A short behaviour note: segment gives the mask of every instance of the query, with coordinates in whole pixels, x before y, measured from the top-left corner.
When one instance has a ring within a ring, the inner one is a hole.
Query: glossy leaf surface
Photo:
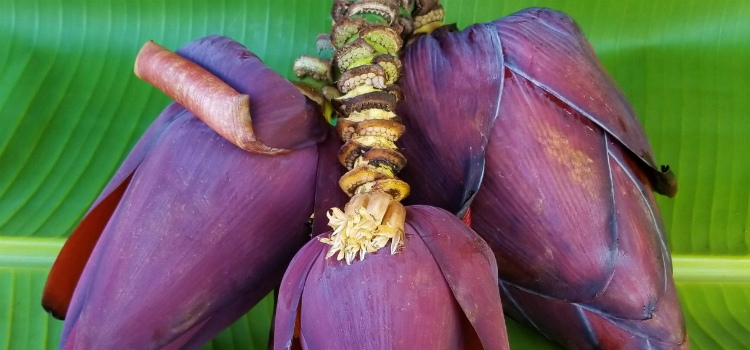
[[[279,72],[291,77],[291,64],[296,55],[314,52],[314,35],[328,29],[328,5],[306,0],[252,1],[185,1],[0,0],[0,233],[0,349],[54,349],[63,323],[46,318],[37,304],[47,271],[61,244],[147,126],[168,102],[166,97],[132,75],[132,63],[141,44],[151,38],[172,49],[207,34],[226,34],[245,44]],[[710,2],[629,0],[616,2],[564,1],[533,1],[443,0],[449,21],[457,21],[460,29],[472,23],[491,20],[529,6],[548,6],[567,12],[579,23],[602,61],[622,89],[644,126],[658,161],[671,165],[679,179],[680,189],[676,199],[659,198],[674,262],[676,286],[682,298],[693,349],[743,349],[750,348],[750,158],[745,150],[750,148],[750,100],[746,98],[750,83],[750,1],[723,0]],[[213,349],[264,349],[272,309],[269,301],[206,347]],[[509,321],[509,336],[513,349],[556,349],[533,331]]]

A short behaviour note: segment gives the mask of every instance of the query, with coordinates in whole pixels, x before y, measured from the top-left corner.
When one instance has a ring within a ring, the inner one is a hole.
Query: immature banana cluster
[[[329,215],[329,224],[334,230],[332,236],[323,240],[332,246],[329,257],[338,252],[338,259],[346,258],[349,263],[358,255],[362,258],[368,253],[374,252],[385,246],[387,241],[391,240],[391,251],[395,253],[403,239],[405,212],[399,201],[409,195],[409,184],[395,177],[407,163],[394,142],[404,133],[404,127],[395,112],[396,105],[404,96],[396,83],[402,70],[398,56],[406,38],[417,32],[422,33],[431,31],[442,23],[443,9],[437,2],[423,1],[415,4],[413,0],[368,0],[354,1],[336,0],[332,9],[333,26],[330,36],[318,36],[318,57],[302,56],[295,62],[294,71],[298,77],[308,77],[328,85],[335,85],[337,91],[323,88],[321,92],[330,100],[339,116],[335,126],[344,143],[339,153],[339,162],[349,170],[340,179],[339,184],[343,191],[353,198],[343,211],[334,208]],[[416,28],[411,14],[417,14],[420,19]]]

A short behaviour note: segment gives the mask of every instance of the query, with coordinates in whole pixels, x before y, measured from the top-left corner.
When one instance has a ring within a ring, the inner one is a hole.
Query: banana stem
[[[409,195],[409,185],[396,177],[407,162],[395,143],[405,130],[395,112],[396,104],[404,97],[397,83],[401,70],[401,63],[398,57],[404,45],[404,39],[416,34],[428,33],[442,24],[443,13],[438,1],[386,0],[365,0],[355,1],[335,0],[332,12],[334,23],[330,36],[318,36],[318,47],[334,49],[332,60],[326,61],[320,57],[303,56],[295,62],[295,73],[329,83],[335,82],[339,93],[331,100],[339,118],[335,127],[345,143],[339,152],[339,162],[349,170],[340,178],[339,185],[351,198],[343,211],[334,207],[327,217],[334,233],[320,240],[332,246],[327,256],[346,260],[350,265],[355,258],[365,259],[366,254],[375,252],[389,244],[394,255],[404,243],[404,230],[406,211],[400,201]],[[419,14],[419,22],[416,28],[411,13]]]

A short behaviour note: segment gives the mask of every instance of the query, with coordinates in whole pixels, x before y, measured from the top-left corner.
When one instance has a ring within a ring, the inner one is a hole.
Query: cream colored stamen
[[[335,255],[337,260],[345,259],[347,264],[351,264],[358,256],[361,261],[365,258],[366,254],[376,252],[391,242],[391,254],[395,254],[403,244],[404,236],[404,224],[406,212],[402,204],[385,193],[368,193],[355,196],[347,205],[344,211],[333,207],[328,214],[329,224],[334,230],[329,237],[320,238],[321,242],[332,245],[325,258],[329,258]]]

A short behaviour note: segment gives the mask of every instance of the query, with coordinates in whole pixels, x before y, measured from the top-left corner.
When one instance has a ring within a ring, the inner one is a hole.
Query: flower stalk
[[[401,63],[398,56],[406,39],[412,36],[430,32],[441,25],[444,14],[441,6],[436,2],[421,2],[389,0],[363,0],[354,2],[336,0],[332,12],[334,24],[330,35],[319,35],[317,41],[318,57],[302,56],[295,61],[294,70],[297,77],[314,79],[325,97],[330,99],[338,116],[335,122],[336,130],[344,143],[339,152],[339,161],[348,171],[339,179],[339,186],[351,199],[344,209],[334,208],[328,213],[329,224],[333,229],[332,235],[320,239],[331,246],[327,256],[345,260],[350,264],[358,255],[361,260],[369,253],[373,253],[386,246],[389,240],[391,253],[395,254],[404,241],[405,210],[400,201],[409,195],[410,186],[396,176],[406,164],[406,159],[401,153],[395,143],[405,130],[399,118],[394,112],[403,95],[397,83],[401,72]],[[418,14],[416,23],[412,18],[412,14]]]

